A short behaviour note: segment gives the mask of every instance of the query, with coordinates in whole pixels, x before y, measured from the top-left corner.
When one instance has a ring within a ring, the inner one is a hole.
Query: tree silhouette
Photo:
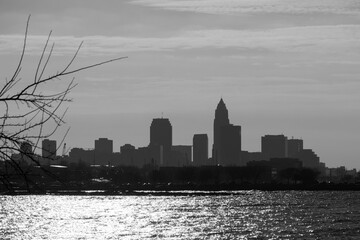
[[[296,168],[285,168],[287,169],[283,169],[278,172],[278,176],[282,179],[286,180],[287,184],[289,185],[291,181],[292,180],[295,185],[297,179],[298,179],[300,174],[300,170]]]
[[[50,45],[49,43],[52,31],[49,33],[39,60],[36,65],[36,70],[34,76],[25,78],[21,78],[21,71],[26,50],[30,16],[27,20],[23,44],[19,60],[15,70],[10,79],[6,79],[0,87],[0,106],[1,110],[0,121],[0,182],[5,186],[7,190],[12,191],[11,176],[15,175],[23,179],[29,191],[31,182],[28,171],[18,160],[14,159],[13,155],[20,155],[22,160],[25,157],[33,163],[45,171],[48,171],[40,165],[39,158],[34,152],[40,149],[40,144],[41,140],[48,138],[54,134],[65,122],[64,119],[67,109],[62,105],[73,100],[67,96],[75,86],[73,74],[78,72],[112,62],[127,58],[121,57],[112,59],[83,67],[72,69],[71,68],[82,46],[82,41],[68,63],[64,67],[46,77],[44,73],[47,69],[50,60],[52,56],[55,44]],[[62,81],[66,81],[66,87],[55,92],[48,91],[45,87],[52,86]],[[63,135],[65,137],[68,131]]]
[[[316,170],[308,168],[304,168],[302,169],[301,169],[299,177],[302,183],[305,184],[310,185],[308,184],[313,184],[317,183],[317,178],[319,175],[321,173]]]

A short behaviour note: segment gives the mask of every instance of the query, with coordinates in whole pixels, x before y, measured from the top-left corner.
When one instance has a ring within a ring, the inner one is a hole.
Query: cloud
[[[62,55],[73,54],[81,41],[85,41],[81,51],[80,55],[117,55],[129,52],[164,51],[178,51],[204,48],[209,50],[214,49],[222,49],[226,48],[266,50],[285,52],[303,52],[334,53],[342,53],[348,51],[354,51],[360,48],[360,25],[330,25],[328,26],[313,26],[280,28],[265,30],[225,30],[221,29],[209,30],[205,30],[183,31],[168,37],[131,37],[87,36],[83,37],[65,36],[55,36],[51,39],[55,44],[54,55]],[[19,35],[0,35],[0,54],[18,53],[22,46],[23,36]],[[39,54],[46,40],[46,36],[34,36],[32,35],[28,37],[27,54]]]
[[[211,14],[236,14],[259,13],[282,13],[295,14],[318,13],[352,14],[359,14],[359,5],[357,0],[300,0],[240,0],[164,0],[133,0],[132,3],[134,4],[168,10],[195,12]]]

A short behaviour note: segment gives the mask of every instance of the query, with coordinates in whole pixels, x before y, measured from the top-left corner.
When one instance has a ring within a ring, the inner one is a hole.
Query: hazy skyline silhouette
[[[75,147],[66,152],[66,144],[57,147],[63,149],[61,153],[56,154],[56,141],[46,139],[42,141],[42,160],[53,159],[53,163],[46,161],[46,165],[62,164],[69,166],[76,164],[81,164],[97,166],[128,166],[144,168],[173,167],[206,167],[210,166],[233,167],[258,166],[273,164],[282,168],[286,168],[294,166],[308,168],[321,173],[321,176],[331,176],[331,171],[337,171],[326,166],[326,163],[320,161],[320,158],[313,149],[304,149],[304,141],[300,139],[289,138],[283,135],[265,135],[261,137],[261,151],[253,152],[242,148],[241,126],[237,125],[231,124],[228,111],[224,100],[221,98],[215,110],[214,118],[213,133],[214,138],[211,151],[209,148],[208,133],[193,133],[193,142],[189,145],[179,145],[173,144],[173,127],[169,118],[156,118],[152,119],[149,130],[149,142],[144,146],[134,146],[128,143],[114,149],[113,140],[101,137],[94,141],[94,148],[86,149]],[[25,152],[30,147],[26,144],[24,144]],[[275,158],[278,162],[272,162]],[[55,160],[55,155],[59,156]],[[290,163],[295,160],[295,164]]]
[[[57,146],[56,141],[47,139],[42,140],[42,155],[33,154],[30,142],[24,142],[21,147],[25,154],[13,154],[12,159],[22,166],[32,169],[39,170],[29,156],[35,156],[38,163],[66,177],[68,181],[83,181],[93,174],[108,183],[101,188],[109,189],[112,183],[136,184],[140,190],[144,186],[157,189],[166,185],[169,190],[172,184],[194,190],[205,189],[246,189],[250,186],[262,189],[282,189],[282,184],[292,182],[292,188],[299,183],[303,184],[300,189],[316,185],[317,190],[323,189],[332,184],[352,183],[351,188],[355,188],[354,182],[357,175],[357,169],[347,169],[343,166],[332,168],[326,167],[326,163],[320,161],[320,157],[311,149],[304,149],[304,141],[281,135],[264,135],[261,139],[261,152],[252,152],[241,148],[241,126],[231,124],[228,111],[225,102],[221,98],[215,110],[214,119],[214,142],[212,150],[212,157],[207,158],[209,147],[207,134],[193,133],[193,145],[174,145],[172,139],[173,138],[171,121],[167,118],[153,118],[149,130],[149,142],[146,146],[136,147],[130,144],[126,144],[120,147],[120,151],[114,150],[113,140],[101,137],[94,141],[94,149],[73,148],[66,154],[66,146]],[[3,162],[4,169],[8,169],[8,162]],[[204,186],[210,182],[214,184],[209,188]],[[57,149],[64,149],[61,153],[56,153]],[[42,179],[41,175],[34,174],[38,179]],[[107,181],[105,176],[114,176]],[[79,173],[73,169],[81,169]],[[92,187],[90,182],[87,188]],[[271,187],[265,185],[271,183]],[[51,182],[47,181],[48,187]],[[335,188],[341,186],[336,184]]]
[[[49,29],[53,29],[53,40],[57,46],[49,70],[68,60],[80,42],[85,41],[74,67],[94,63],[112,56],[129,56],[128,60],[97,70],[92,70],[75,75],[79,84],[70,95],[75,100],[70,105],[65,121],[72,128],[66,139],[67,147],[93,147],[93,140],[99,137],[106,137],[113,140],[115,150],[126,143],[144,147],[149,142],[144,133],[148,134],[149,120],[161,117],[169,118],[173,126],[174,144],[191,145],[194,132],[207,133],[211,150],[214,107],[222,95],[231,114],[231,122],[242,126],[242,148],[252,151],[260,151],[261,136],[268,134],[282,134],[286,136],[306,139],[304,148],[312,148],[329,167],[343,166],[360,169],[360,163],[357,150],[360,139],[358,128],[360,117],[359,77],[360,73],[360,43],[359,6],[356,1],[331,0],[327,1],[274,1],[270,0],[248,1],[191,1],[170,0],[166,1],[142,1],[138,0],[120,1],[109,1],[105,4],[97,1],[36,1],[1,1],[0,16],[0,60],[3,80],[12,73],[19,55],[27,16],[32,14],[29,32],[29,50],[25,57],[24,76],[33,75],[36,62]],[[53,139],[61,138],[63,133],[59,132]]]

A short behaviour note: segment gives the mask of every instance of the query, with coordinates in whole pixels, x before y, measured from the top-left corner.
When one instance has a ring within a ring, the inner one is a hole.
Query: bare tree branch
[[[15,174],[22,177],[29,191],[30,191],[30,184],[35,185],[29,177],[29,173],[20,162],[16,160],[16,156],[26,157],[35,165],[51,175],[40,163],[39,159],[41,159],[35,152],[43,149],[40,145],[43,140],[50,137],[65,123],[64,118],[68,108],[63,109],[63,104],[73,101],[68,96],[71,91],[78,85],[74,83],[74,78],[67,80],[67,84],[65,88],[59,91],[50,93],[46,93],[45,86],[53,84],[78,72],[127,58],[128,57],[120,57],[70,70],[81,49],[83,42],[81,42],[77,49],[65,67],[51,74],[47,77],[43,77],[52,56],[55,44],[53,44],[49,47],[52,31],[50,31],[47,38],[36,66],[34,76],[32,81],[28,83],[20,77],[26,50],[30,19],[29,15],[26,24],[24,39],[19,61],[11,78],[5,80],[3,85],[0,89],[0,106],[1,110],[0,121],[0,184],[4,185],[9,191],[12,189],[11,176]],[[22,147],[24,143],[30,144],[33,151],[24,151]],[[68,128],[64,137],[60,142],[62,143],[69,130]],[[9,175],[9,171],[14,172]]]

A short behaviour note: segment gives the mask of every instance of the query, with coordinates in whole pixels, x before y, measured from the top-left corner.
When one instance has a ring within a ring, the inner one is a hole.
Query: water
[[[0,196],[0,239],[297,239],[360,239],[360,192],[327,192],[285,191],[281,192],[241,191],[233,195],[209,196],[191,194],[187,196],[58,196],[51,195],[13,196]]]

